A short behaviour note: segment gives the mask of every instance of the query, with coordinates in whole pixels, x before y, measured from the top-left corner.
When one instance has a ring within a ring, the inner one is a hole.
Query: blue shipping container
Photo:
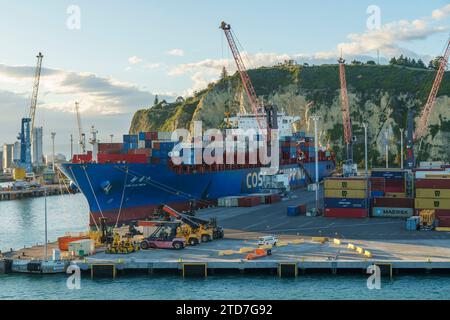
[[[373,190],[370,193],[370,197],[373,198],[379,198],[384,197],[384,193],[383,191]]]
[[[140,132],[139,135],[139,140],[142,141],[146,140],[146,133],[144,132]]]
[[[405,172],[403,171],[372,171],[371,173],[371,177],[378,177],[388,179],[403,179],[405,176]]]
[[[355,199],[335,198],[325,198],[324,201],[324,207],[327,208],[367,208],[368,202],[366,199]]]
[[[300,215],[300,211],[298,206],[288,206],[287,209],[287,216],[296,216]]]

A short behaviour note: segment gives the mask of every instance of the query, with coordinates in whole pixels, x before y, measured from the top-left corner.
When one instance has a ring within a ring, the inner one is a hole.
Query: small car
[[[278,238],[275,236],[262,236],[264,237],[259,237],[258,241],[258,245],[269,245],[276,246],[277,241],[278,243]]]

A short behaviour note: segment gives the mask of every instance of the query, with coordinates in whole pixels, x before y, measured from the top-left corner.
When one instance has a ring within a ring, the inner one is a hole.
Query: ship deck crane
[[[278,129],[277,111],[275,105],[265,106],[263,107],[257,96],[256,92],[249,76],[244,62],[232,32],[231,25],[223,21],[219,27],[224,31],[226,37],[238,70],[245,91],[257,121],[259,129],[267,129],[268,139],[271,139],[271,130]],[[266,121],[264,124],[261,113],[265,112]]]
[[[410,166],[415,162],[414,160],[413,143],[420,140],[419,151],[422,141],[423,137],[427,129],[430,117],[433,110],[438,92],[445,72],[447,67],[448,61],[450,54],[450,37],[447,41],[446,48],[442,57],[441,57],[439,65],[434,82],[423,110],[417,126],[414,132],[412,141],[408,141],[407,149],[407,165]]]
[[[352,176],[357,174],[357,169],[353,163],[353,143],[352,126],[349,107],[346,79],[345,68],[345,61],[342,56],[338,59],[339,67],[340,84],[341,96],[342,110],[344,133],[344,139],[346,146],[346,160],[343,166],[343,172],[344,176]]]
[[[19,166],[25,170],[27,174],[33,174],[32,157],[31,152],[34,138],[33,136],[35,117],[37,102],[40,80],[43,56],[40,51],[37,56],[37,64],[36,66],[32,93],[31,98],[30,108],[28,117],[22,118],[21,123],[21,132],[19,136],[20,143],[21,147],[20,152],[20,161]]]
[[[77,125],[79,134],[79,143],[81,151],[84,155],[86,152],[86,146],[85,135],[82,130],[82,126],[80,114],[79,109],[79,102],[75,102],[75,109],[77,121]]]

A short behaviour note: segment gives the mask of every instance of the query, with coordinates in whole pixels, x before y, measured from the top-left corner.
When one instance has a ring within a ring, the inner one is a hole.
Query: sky
[[[24,0],[16,1],[0,0],[0,37],[2,43],[0,54],[0,143],[14,143],[20,126],[20,119],[28,114],[37,53],[42,52],[44,56],[35,125],[44,127],[44,154],[51,151],[50,132],[56,132],[56,152],[69,154],[71,133],[77,140],[78,132],[74,110],[75,101],[80,101],[82,125],[86,133],[93,124],[98,129],[100,141],[109,141],[111,133],[117,143],[128,130],[134,111],[153,105],[155,93],[162,99],[172,100],[179,96],[188,96],[218,78],[223,65],[232,73],[235,69],[223,32],[219,27],[221,20],[230,23],[241,44],[249,67],[269,66],[286,59],[313,64],[334,63],[342,50],[348,61],[354,58],[362,60],[374,59],[379,51],[381,63],[386,63],[392,56],[403,54],[426,61],[442,53],[450,32],[450,4],[443,0],[418,1],[352,0],[333,1],[329,0],[245,0],[179,0],[79,1]]]

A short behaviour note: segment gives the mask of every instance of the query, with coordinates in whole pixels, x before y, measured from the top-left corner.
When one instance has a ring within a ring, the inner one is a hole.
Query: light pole
[[[389,130],[385,129],[385,156],[386,166],[386,170],[387,168],[388,170],[389,164],[388,160],[389,162],[388,156],[389,152],[388,135],[388,131]]]
[[[404,151],[403,143],[404,135],[404,129],[402,128],[400,128],[401,138],[401,148],[400,152],[401,156],[400,154],[401,160],[400,158],[401,169],[403,169],[404,165],[404,153],[403,155]]]
[[[316,188],[315,186],[316,206],[316,212],[318,212],[319,208],[319,167],[318,160],[319,162],[318,155],[318,122],[321,116],[315,115],[310,118],[314,121],[315,147],[315,180]]]
[[[55,171],[55,137],[56,133],[55,132],[51,132],[52,146],[52,169],[54,173]]]
[[[111,142],[112,143],[113,143],[113,139],[114,135],[112,134],[110,134]]]
[[[365,176],[368,177],[368,137],[367,135],[368,123],[363,123],[364,130],[365,144]]]
[[[45,221],[45,237],[44,254],[44,261],[46,261],[48,256],[48,232],[47,225],[48,227],[47,214],[47,189],[45,186],[44,190],[44,194],[45,210],[44,209],[45,215],[44,219]]]

